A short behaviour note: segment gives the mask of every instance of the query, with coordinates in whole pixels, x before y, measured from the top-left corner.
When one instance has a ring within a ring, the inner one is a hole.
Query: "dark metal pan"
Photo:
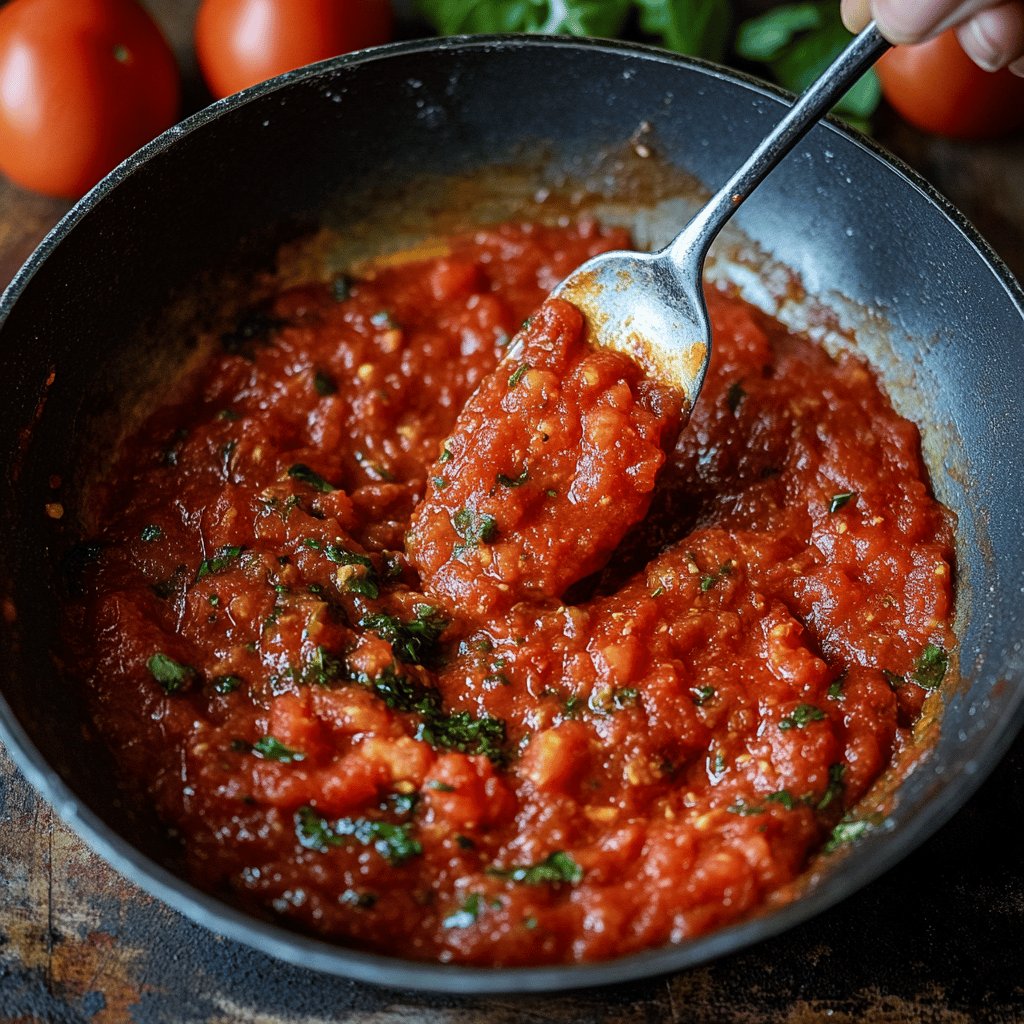
[[[781,115],[783,98],[765,86],[714,67],[641,47],[537,38],[479,38],[397,44],[286,75],[205,110],[134,156],[86,197],[41,245],[0,301],[0,451],[5,469],[0,487],[0,633],[2,737],[24,771],[70,825],[122,872],[197,922],[293,963],[367,981],[449,992],[554,990],[632,979],[683,968],[765,938],[825,909],[884,871],[950,818],[1002,755],[1024,719],[1024,567],[1017,477],[1024,420],[1017,383],[1024,374],[1024,294],[1003,265],[956,212],[911,172],[833,123],[818,126],[739,213],[739,227],[762,252],[759,275],[725,244],[718,267],[756,294],[759,280],[787,282],[762,294],[826,328],[856,327],[899,409],[922,424],[935,490],[958,514],[960,684],[949,692],[938,742],[891,796],[884,827],[818,868],[801,900],[708,937],[603,964],[509,970],[453,968],[382,957],[317,941],[247,915],[185,884],[170,869],[152,822],[121,803],[109,780],[109,764],[85,729],[71,670],[52,657],[78,480],[101,458],[131,402],[185,353],[167,339],[190,334],[190,318],[203,317],[205,297],[250,270],[270,265],[278,242],[328,223],[339,228],[378,215],[382,229],[401,224],[393,198],[403,193],[420,212],[463,202],[442,184],[457,175],[487,182],[498,206],[582,180],[612,196],[629,179],[628,211],[650,201],[655,211],[640,223],[640,236],[665,233],[679,214],[656,160],[640,166],[647,151],[714,188]],[[44,513],[56,501],[67,510],[60,521]],[[493,169],[505,163],[521,168],[510,178]],[[817,299],[837,315],[823,319]],[[774,259],[793,273],[779,276]]]

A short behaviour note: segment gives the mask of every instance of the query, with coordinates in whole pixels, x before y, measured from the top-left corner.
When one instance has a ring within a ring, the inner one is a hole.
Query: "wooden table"
[[[718,1024],[853,1022],[948,1024],[1024,1022],[1024,871],[1017,832],[1024,817],[1024,741],[1019,740],[1009,756],[954,820],[894,870],[828,914],[755,948],[677,976],[554,997],[488,998],[430,997],[336,980],[288,966],[194,926],[120,877],[58,821],[0,749],[0,1021],[63,1024],[246,1022],[348,1021],[369,1024],[549,1021],[560,1022],[712,1022]],[[1018,276],[1024,276],[1024,139],[990,144],[959,144],[929,139],[890,121],[880,127],[881,140],[936,184],[975,222]],[[67,205],[27,194],[0,180],[0,287],[5,284]],[[150,0],[185,64],[187,104],[203,101],[187,45],[194,0]]]

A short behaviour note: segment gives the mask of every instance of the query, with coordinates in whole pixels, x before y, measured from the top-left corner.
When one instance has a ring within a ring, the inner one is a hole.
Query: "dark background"
[[[420,996],[331,979],[279,963],[195,926],[121,878],[69,831],[31,789],[0,747],[0,1022],[187,1024],[205,1022],[351,1021],[360,1024],[507,1022],[651,1022],[893,1024],[1024,1023],[1024,871],[1020,835],[1024,809],[1024,741],[1018,740],[1007,758],[964,809],[940,832],[888,874],[825,915],[745,952],[675,976],[560,996],[475,998]],[[1020,278],[1024,278],[1024,136],[992,143],[957,143],[922,136],[883,110],[876,118],[877,137],[943,191],[977,226]],[[23,192],[0,178],[0,289],[69,205]],[[185,114],[208,102],[189,47],[196,0],[146,0],[179,54],[185,80]],[[740,14],[770,4],[737,3]]]

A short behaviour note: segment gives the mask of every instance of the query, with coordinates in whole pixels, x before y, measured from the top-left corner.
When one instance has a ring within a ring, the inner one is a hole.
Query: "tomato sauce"
[[[722,290],[708,292],[715,354],[690,422],[679,432],[679,398],[618,354],[588,349],[579,313],[545,294],[589,255],[629,244],[624,233],[586,220],[572,226],[506,225],[450,239],[445,256],[282,290],[243,317],[119,452],[90,502],[89,558],[68,621],[97,728],[111,746],[133,799],[155,807],[196,883],[257,912],[338,941],[406,957],[492,966],[599,960],[702,934],[784,899],[816,850],[858,834],[856,803],[903,748],[926,694],[941,683],[951,645],[953,516],[931,497],[915,426],[895,413],[867,365],[855,354],[833,356]],[[526,316],[515,355],[502,359]]]

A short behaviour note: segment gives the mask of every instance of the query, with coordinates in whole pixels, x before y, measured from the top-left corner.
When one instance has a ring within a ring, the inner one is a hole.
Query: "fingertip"
[[[871,19],[870,0],[842,0],[841,7],[841,15],[844,26],[852,33],[858,33],[866,26]]]
[[[878,29],[884,37],[896,45],[917,43],[923,40],[936,28],[945,12],[944,7],[950,5],[939,2],[927,2],[909,3],[905,0],[875,0],[871,6]]]

